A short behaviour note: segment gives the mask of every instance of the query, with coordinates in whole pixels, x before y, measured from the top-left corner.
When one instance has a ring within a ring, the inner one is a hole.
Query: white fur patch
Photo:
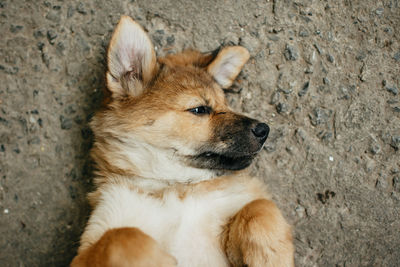
[[[109,141],[111,147],[115,148],[112,159],[110,159],[116,167],[127,170],[135,170],[137,176],[171,182],[181,182],[185,183],[192,182],[196,182],[209,179],[215,176],[215,174],[212,170],[196,168],[185,165],[185,164],[175,150],[166,148],[158,148],[136,139],[132,136],[125,139],[121,138],[125,143],[121,143],[118,141]]]
[[[246,204],[256,198],[249,193],[248,188],[243,182],[234,183],[228,188],[198,194],[194,193],[182,200],[174,190],[164,194],[162,199],[150,197],[123,184],[109,184],[102,187],[100,201],[92,214],[82,238],[81,249],[85,249],[98,240],[107,229],[122,227],[137,227],[157,241],[167,251],[177,259],[179,266],[229,266],[226,257],[220,246],[220,235],[222,231],[222,226],[226,224],[228,219]],[[250,185],[252,180],[247,180]]]

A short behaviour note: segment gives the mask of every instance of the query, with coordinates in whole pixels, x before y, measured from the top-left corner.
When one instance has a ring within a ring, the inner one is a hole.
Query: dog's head
[[[202,53],[192,50],[156,59],[154,48],[149,38],[142,28],[129,17],[123,16],[113,34],[108,51],[107,87],[112,94],[106,108],[95,116],[92,125],[96,138],[93,155],[97,162],[109,171],[127,172],[144,177],[182,181],[207,179],[226,170],[239,170],[247,167],[255,156],[261,149],[269,133],[269,127],[264,123],[233,112],[228,106],[222,88],[229,88],[249,57],[249,53],[245,48],[237,46],[227,47],[212,53]]]

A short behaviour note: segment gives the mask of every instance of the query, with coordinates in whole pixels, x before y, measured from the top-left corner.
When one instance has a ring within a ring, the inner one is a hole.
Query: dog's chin
[[[188,157],[189,164],[193,167],[205,169],[216,170],[228,170],[232,171],[241,170],[249,166],[255,157],[257,153],[247,154],[220,154],[212,152],[206,152],[193,156]]]

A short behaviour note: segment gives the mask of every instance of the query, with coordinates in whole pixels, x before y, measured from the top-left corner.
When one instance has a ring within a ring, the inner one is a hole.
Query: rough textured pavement
[[[232,91],[227,93],[233,107],[269,123],[272,130],[264,150],[252,167],[254,172],[266,180],[275,199],[290,222],[294,225],[297,266],[400,266],[400,5],[399,1],[319,1],[315,0],[235,1],[162,1],[152,0],[130,1],[115,0],[65,1],[0,0],[0,266],[67,266],[75,254],[80,236],[90,211],[85,196],[91,189],[91,168],[88,154],[92,136],[88,126],[92,113],[101,102],[101,93],[104,86],[105,52],[113,28],[122,14],[129,14],[148,30],[160,56],[192,46],[208,52],[223,44],[239,44],[248,48],[252,56]]]

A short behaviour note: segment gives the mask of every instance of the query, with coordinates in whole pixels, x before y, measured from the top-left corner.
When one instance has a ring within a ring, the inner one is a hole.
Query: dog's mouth
[[[252,153],[223,153],[207,152],[203,152],[203,153],[193,156],[188,157],[190,165],[194,167],[207,169],[222,170],[230,170],[234,171],[243,169],[249,166],[254,158],[258,152]]]
[[[268,125],[243,116],[235,115],[239,118],[232,121],[234,122],[228,123],[222,121],[222,126],[215,127],[214,133],[209,142],[203,144],[196,149],[197,153],[192,155],[186,156],[187,164],[193,167],[212,170],[223,170],[234,171],[243,169],[249,166],[252,161],[261,150],[268,136],[269,130]]]

